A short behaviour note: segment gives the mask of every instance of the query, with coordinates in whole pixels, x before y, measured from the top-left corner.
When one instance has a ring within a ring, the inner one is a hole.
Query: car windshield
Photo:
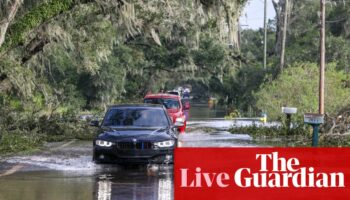
[[[165,99],[159,98],[147,98],[149,99],[144,99],[144,103],[159,104],[163,104],[166,108],[167,109],[179,109],[180,107],[179,101],[177,99],[163,98]]]
[[[158,109],[151,108],[153,109],[147,108],[113,108],[108,111],[102,124],[102,126],[116,126],[121,127],[125,126],[140,127],[167,127],[169,124],[165,113],[162,109],[156,108]]]

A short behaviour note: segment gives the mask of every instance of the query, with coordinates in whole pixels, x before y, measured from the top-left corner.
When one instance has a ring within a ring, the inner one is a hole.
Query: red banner
[[[234,199],[266,199],[270,200],[291,199],[295,200],[302,199],[322,199],[326,200],[337,199],[350,199],[350,148],[177,148],[175,151],[175,165],[174,169],[175,177],[175,200],[204,199],[217,200]]]

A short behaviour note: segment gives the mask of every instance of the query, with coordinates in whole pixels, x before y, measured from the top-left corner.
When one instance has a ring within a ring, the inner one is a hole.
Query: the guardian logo
[[[256,188],[286,188],[290,187],[301,188],[340,188],[345,187],[344,173],[340,172],[332,172],[330,173],[320,172],[312,166],[302,166],[297,158],[291,158],[287,159],[283,157],[279,157],[277,151],[270,154],[256,154],[255,158],[260,164],[260,168],[255,171],[248,167],[240,168],[233,173],[221,172],[203,172],[200,167],[196,167],[195,172],[191,172],[188,168],[180,168],[181,176],[181,187],[195,187],[199,188],[204,187],[218,187],[225,188],[233,184],[238,187],[245,188],[255,187]]]

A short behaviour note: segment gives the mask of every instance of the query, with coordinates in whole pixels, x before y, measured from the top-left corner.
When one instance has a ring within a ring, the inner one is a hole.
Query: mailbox
[[[288,128],[288,130],[290,130],[292,121],[292,115],[297,113],[297,108],[293,107],[282,107],[282,113],[286,114],[286,124]]]
[[[324,115],[320,114],[312,113],[305,113],[304,116],[304,123],[309,124],[313,127],[312,144],[314,147],[318,146],[318,133],[320,124],[324,123]]]
[[[305,113],[304,116],[304,123],[313,125],[322,124],[324,123],[324,115],[320,114],[312,113]]]
[[[282,107],[282,113],[287,114],[296,114],[297,112],[297,108],[291,107]]]

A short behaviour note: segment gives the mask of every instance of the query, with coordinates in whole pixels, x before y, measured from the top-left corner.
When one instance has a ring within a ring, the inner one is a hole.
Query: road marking
[[[24,165],[18,164],[12,167],[12,168],[8,170],[3,173],[0,174],[0,177],[2,177],[10,175],[18,171],[25,166],[22,166]]]

